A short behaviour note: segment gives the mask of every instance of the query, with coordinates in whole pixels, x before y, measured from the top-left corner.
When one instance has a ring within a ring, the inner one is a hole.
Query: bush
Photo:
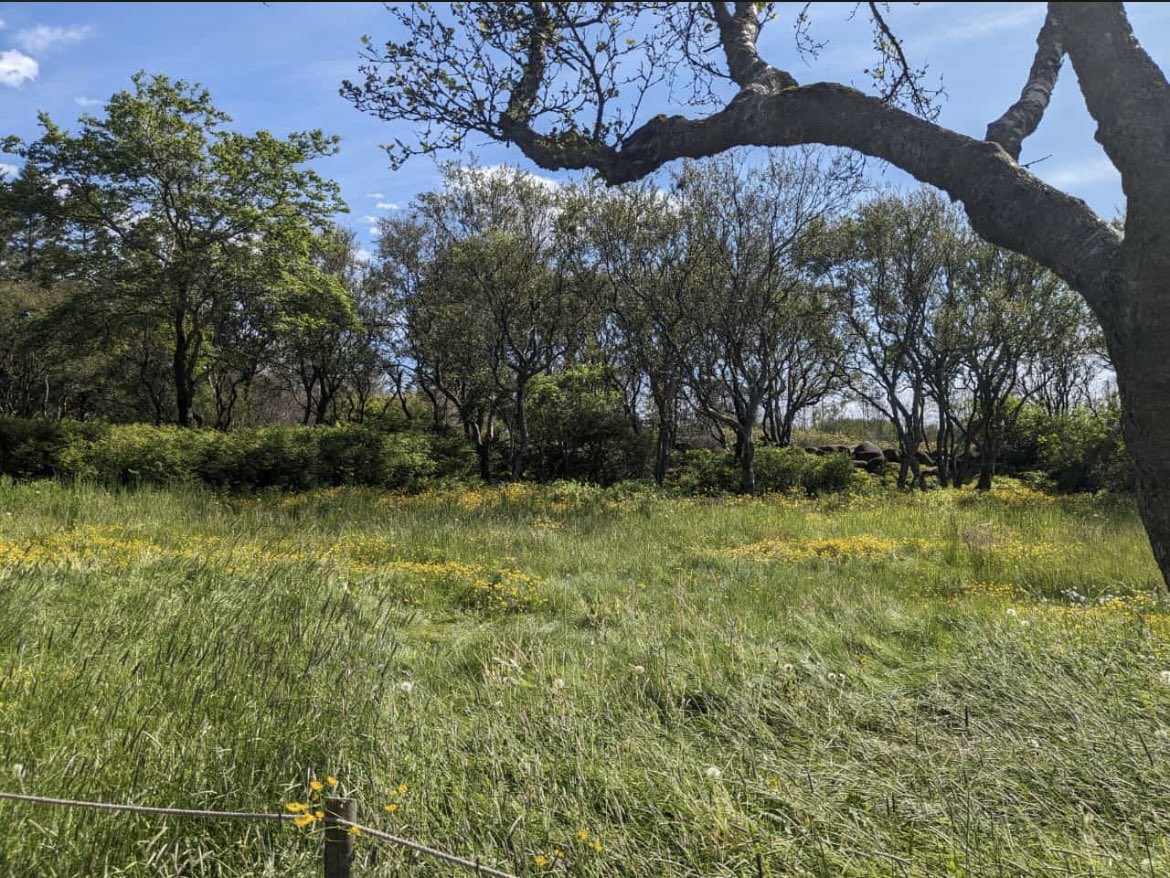
[[[212,485],[238,490],[243,489],[276,488],[303,490],[318,486],[316,459],[318,453],[313,428],[263,427],[213,435],[213,440],[207,445],[198,473],[201,479]]]
[[[777,492],[784,492],[804,486],[806,477],[818,458],[802,449],[793,447],[756,446],[753,463],[756,479],[756,489],[758,493]]]
[[[714,451],[702,449],[689,449],[674,454],[672,460],[673,467],[668,475],[667,484],[684,494],[711,494],[736,491],[740,483],[739,469],[731,453],[724,451]]]
[[[59,476],[61,455],[72,442],[98,438],[107,427],[100,423],[19,419],[11,417],[0,417],[0,474],[19,479]]]
[[[851,487],[857,470],[850,455],[843,453],[836,453],[817,458],[806,474],[804,485],[809,494],[816,495],[846,491]]]
[[[1121,436],[1119,405],[1113,400],[1095,411],[1085,408],[1077,408],[1064,415],[1052,416],[1038,406],[1026,406],[1007,437],[1002,458],[1008,471],[1028,474],[1029,481],[1039,484],[1046,480],[1059,491],[1070,492],[1101,491],[1127,492],[1133,489],[1134,473]]]
[[[58,471],[65,476],[117,486],[134,486],[144,484],[166,485],[189,481],[196,477],[208,437],[208,433],[173,427],[159,427],[141,424],[113,425],[94,438],[77,438],[64,447],[59,456]]]
[[[533,377],[527,387],[529,398],[528,419],[531,450],[530,469],[537,480],[580,479],[604,485],[644,476],[652,453],[652,436],[648,431],[636,432],[604,368],[597,366],[576,366],[559,375],[544,375]]]
[[[109,425],[0,418],[0,475],[25,478],[64,476],[121,487],[199,482],[234,491],[273,489],[299,491],[336,486],[362,486],[416,490],[436,481],[467,479],[475,469],[474,453],[461,435],[431,433],[413,429],[389,432],[366,425],[319,427],[272,426],[225,432],[141,424]],[[758,447],[755,453],[758,492],[782,492],[802,488],[813,494],[844,490],[850,486],[854,468],[847,455],[815,456],[797,448]],[[618,479],[622,473],[644,471],[644,437],[606,429],[596,444],[584,443],[564,451],[560,466],[576,461],[587,468],[573,471],[594,484],[623,484],[622,493],[634,496],[650,487],[635,479]],[[682,494],[736,493],[740,483],[740,469],[730,452],[693,449],[676,454],[667,484]],[[569,481],[557,489],[578,497],[598,489]],[[546,449],[545,465],[556,457]]]

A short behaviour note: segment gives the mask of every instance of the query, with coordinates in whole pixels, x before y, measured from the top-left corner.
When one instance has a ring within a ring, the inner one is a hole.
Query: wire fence
[[[341,815],[354,812],[352,799],[327,799],[325,805],[325,878],[351,878],[353,831],[479,875],[495,878],[516,878],[515,875],[439,849],[359,823]],[[0,800],[40,805],[95,810],[113,813],[129,813],[202,819],[237,820],[264,822],[293,822],[298,816],[291,813],[273,813],[203,810],[77,800],[4,792],[0,792]],[[340,836],[329,831],[329,827],[343,827]]]

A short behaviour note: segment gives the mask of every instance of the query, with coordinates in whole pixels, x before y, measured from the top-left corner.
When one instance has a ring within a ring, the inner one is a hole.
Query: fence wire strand
[[[0,792],[0,800],[64,807],[88,809],[116,813],[130,813],[210,819],[290,822],[296,819],[295,814],[204,810],[86,801],[4,792]],[[395,835],[329,814],[325,818],[324,823],[345,826],[355,830],[360,834],[414,851],[425,856],[492,878],[517,878],[514,875],[406,838]]]

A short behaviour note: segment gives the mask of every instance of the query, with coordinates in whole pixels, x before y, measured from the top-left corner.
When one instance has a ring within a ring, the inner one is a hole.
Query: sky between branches
[[[0,135],[37,136],[36,111],[47,110],[58,123],[69,125],[82,112],[98,112],[111,93],[128,87],[131,74],[140,69],[204,83],[240,130],[268,129],[278,134],[317,127],[342,137],[342,153],[320,163],[319,171],[339,181],[351,212],[340,220],[357,230],[369,247],[373,223],[439,181],[437,169],[429,159],[415,159],[399,172],[391,172],[380,145],[410,131],[363,115],[337,95],[342,78],[357,78],[359,38],[367,33],[377,42],[401,37],[381,3],[244,4],[94,3],[0,3]],[[975,137],[1016,98],[1025,76],[1044,11],[1042,3],[938,3],[893,3],[889,18],[915,64],[924,63],[945,88],[940,122]],[[1086,200],[1099,213],[1110,218],[1124,207],[1119,178],[1092,137],[1093,127],[1067,63],[1040,130],[1026,142],[1022,158],[1044,179]],[[874,60],[869,33],[861,16],[850,22],[851,3],[812,5],[813,36],[827,45],[811,64],[794,58],[791,25],[779,20],[766,28],[760,47],[765,58],[792,71],[801,82],[832,80],[866,86],[864,68]],[[1129,13],[1142,44],[1165,69],[1170,62],[1170,3],[1129,4]],[[474,153],[482,164],[512,162],[531,167],[516,150],[485,142]],[[909,186],[906,175],[873,163],[869,170],[877,185]],[[14,171],[12,157],[0,157],[0,165]],[[657,103],[647,115],[671,108]]]

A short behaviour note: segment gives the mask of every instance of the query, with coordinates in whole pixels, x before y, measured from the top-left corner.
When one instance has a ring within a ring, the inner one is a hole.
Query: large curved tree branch
[[[1050,101],[1064,56],[1064,48],[1059,26],[1050,7],[1036,41],[1037,49],[1025,84],[1018,99],[1001,117],[989,124],[985,137],[988,141],[1000,144],[1015,160],[1019,159],[1022,142],[1036,130]]]
[[[1121,237],[1117,231],[1097,217],[1084,202],[1052,188],[1016,164],[999,146],[951,131],[845,86],[819,83],[770,93],[744,90],[724,109],[702,120],[660,115],[639,128],[616,149],[560,142],[551,143],[531,130],[515,142],[530,159],[545,168],[595,168],[611,185],[640,179],[673,159],[708,157],[739,145],[788,146],[812,143],[846,147],[890,162],[922,181],[938,187],[964,204],[975,231],[993,242],[1030,255],[1088,294],[1095,310],[1108,311],[1113,304],[1105,298]]]

